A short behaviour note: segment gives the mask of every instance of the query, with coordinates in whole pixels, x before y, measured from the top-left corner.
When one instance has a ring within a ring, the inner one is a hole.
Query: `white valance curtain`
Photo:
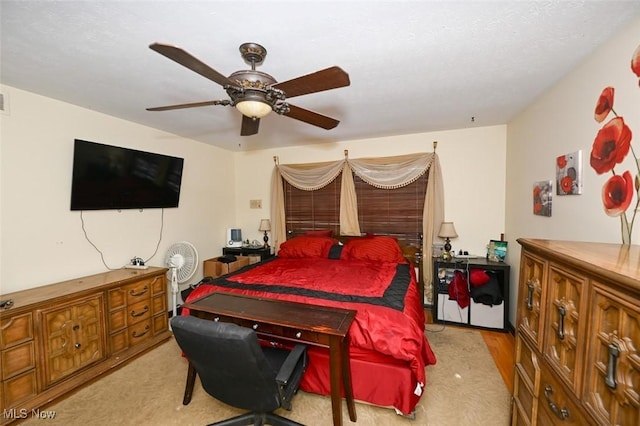
[[[342,172],[340,211],[340,235],[360,235],[355,187],[351,171],[369,184],[379,188],[392,189],[408,185],[416,180],[425,173],[429,174],[423,213],[423,244],[422,251],[424,259],[423,275],[425,283],[431,282],[432,265],[431,258],[435,233],[444,219],[444,199],[441,170],[437,154],[433,152],[389,157],[354,159],[347,158],[333,162],[298,164],[276,164],[272,175],[271,206],[271,219],[273,244],[277,254],[280,244],[286,240],[286,225],[284,207],[283,179],[298,189],[311,191],[319,189],[329,184]]]

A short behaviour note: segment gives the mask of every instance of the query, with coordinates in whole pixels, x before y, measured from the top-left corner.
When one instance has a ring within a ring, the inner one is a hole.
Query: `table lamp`
[[[448,261],[452,260],[450,238],[458,238],[453,222],[443,222],[440,229],[438,236],[441,238],[445,238],[444,251],[442,256],[444,260]]]
[[[268,237],[267,232],[271,230],[270,227],[270,220],[268,219],[261,219],[260,223],[259,230],[264,232],[264,238],[263,236],[264,244],[264,248],[268,248],[269,247],[268,242]]]

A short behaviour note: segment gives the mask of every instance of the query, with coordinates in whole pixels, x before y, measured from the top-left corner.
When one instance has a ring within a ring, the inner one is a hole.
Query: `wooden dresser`
[[[640,246],[625,246],[613,244],[523,239],[518,239],[522,247],[516,320],[516,363],[513,395],[512,424],[517,425],[640,425]]]
[[[166,268],[151,267],[145,270],[122,269],[3,295],[2,299],[13,299],[13,306],[0,312],[0,425],[31,416],[33,410],[85,384],[94,378],[118,366],[170,337],[168,328]]]

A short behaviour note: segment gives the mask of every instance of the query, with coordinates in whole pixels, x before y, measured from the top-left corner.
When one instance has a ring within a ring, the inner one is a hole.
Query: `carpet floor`
[[[182,402],[187,365],[175,341],[171,339],[157,348],[133,361],[125,366],[54,404],[44,408],[42,412],[55,416],[45,421],[47,425],[83,426],[88,425],[194,425],[201,426],[243,413],[213,399],[204,392],[197,379],[192,401],[189,405],[183,407]],[[510,395],[479,332],[471,329],[448,327],[437,333],[434,325],[427,325],[427,336],[438,359],[437,364],[427,367],[427,385],[424,394],[416,408],[415,420],[396,415],[394,410],[356,402],[357,421],[358,425],[412,426],[509,425]],[[309,426],[331,425],[331,403],[329,397],[299,391],[293,400],[292,412],[281,410],[277,413]],[[346,405],[343,400],[343,425],[355,424],[349,420]],[[22,425],[42,425],[42,419],[30,418]]]

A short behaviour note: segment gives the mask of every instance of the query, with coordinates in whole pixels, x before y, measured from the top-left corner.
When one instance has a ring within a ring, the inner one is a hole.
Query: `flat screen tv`
[[[178,207],[180,195],[184,159],[180,158],[75,139],[72,178],[71,201],[71,210],[141,209],[150,208],[165,208]]]

